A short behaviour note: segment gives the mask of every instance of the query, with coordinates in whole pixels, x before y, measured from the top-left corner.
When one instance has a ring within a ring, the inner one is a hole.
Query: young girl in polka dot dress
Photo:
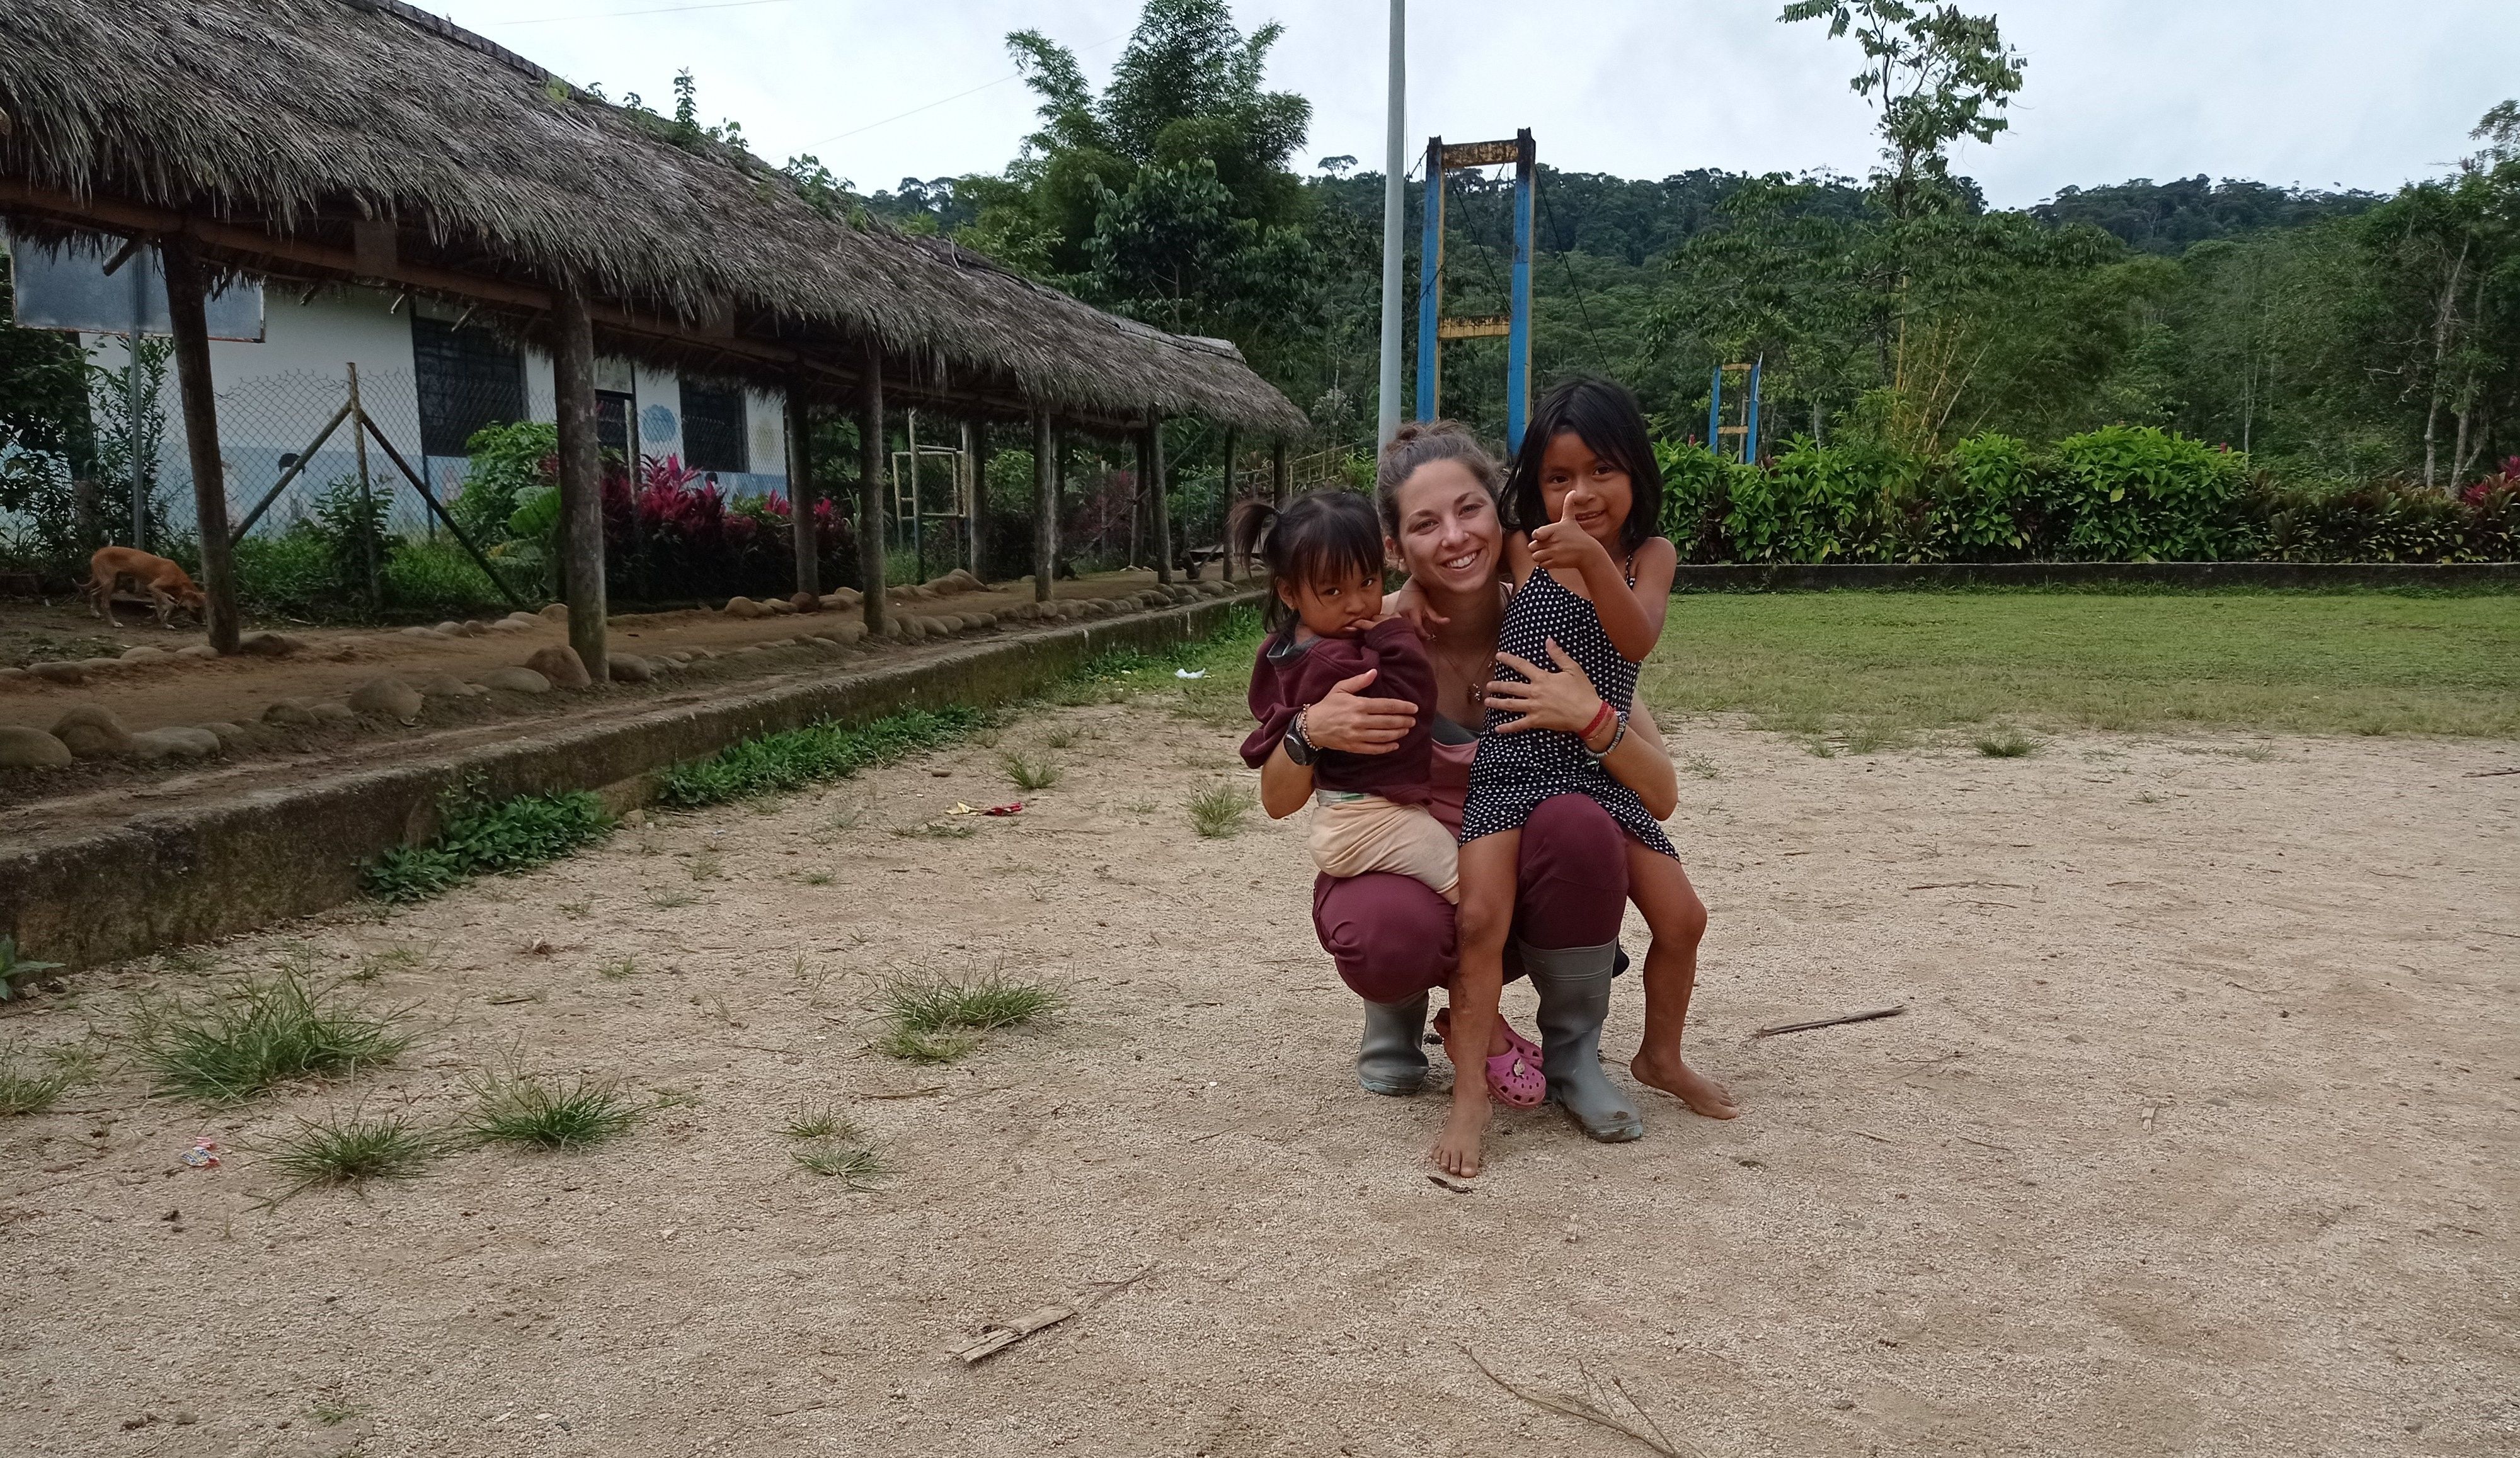
[[[1643,971],[1648,1002],[1647,1037],[1631,1069],[1642,1081],[1681,1096],[1701,1113],[1732,1117],[1722,1087],[1689,1072],[1680,1058],[1678,1022],[1654,1017],[1655,1005],[1685,1008],[1703,910],[1666,835],[1638,796],[1601,768],[1601,760],[1624,732],[1641,664],[1662,632],[1678,555],[1671,542],[1655,534],[1663,486],[1641,411],[1627,390],[1609,381],[1577,378],[1552,392],[1535,414],[1514,463],[1505,504],[1518,532],[1508,539],[1504,564],[1511,589],[1500,636],[1498,679],[1523,682],[1517,662],[1544,671],[1580,666],[1603,701],[1594,724],[1582,734],[1523,729],[1511,715],[1491,709],[1474,764],[1461,831],[1459,947],[1451,1035],[1468,1047],[1484,1047],[1499,1004],[1505,942],[1513,917],[1519,833],[1532,809],[1552,796],[1578,792],[1594,799],[1627,831],[1631,896],[1654,934]],[[1453,1106],[1433,1156],[1450,1173],[1476,1174],[1490,1095],[1483,1079],[1457,1079]]]

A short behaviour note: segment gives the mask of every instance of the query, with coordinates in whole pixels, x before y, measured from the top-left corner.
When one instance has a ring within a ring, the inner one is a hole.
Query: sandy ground
[[[1673,827],[1714,909],[1692,1056],[1745,1099],[1745,1117],[1718,1126],[1654,1097],[1642,1143],[1591,1146],[1549,1110],[1499,1117],[1491,1170],[1466,1196],[1435,1186],[1420,1162],[1443,1100],[1364,1095],[1348,1074],[1357,1011],[1309,940],[1300,820],[1200,841],[1183,813],[1193,790],[1233,778],[1230,730],[1147,707],[1046,712],[978,744],[791,800],[659,820],[569,862],[381,920],[348,915],[215,949],[227,966],[271,967],[294,941],[339,971],[411,948],[358,994],[412,1011],[423,1039],[399,1068],[220,1116],[149,1099],[128,1068],[0,1132],[0,1450],[49,1454],[1629,1454],[1642,1447],[1509,1396],[1473,1366],[1549,1392],[1621,1384],[1690,1452],[1756,1454],[2476,1454],[2520,1451],[2519,1163],[2520,782],[2512,745],[2391,740],[2074,737],[2018,762],[1931,749],[1815,759],[1783,737],[1695,724],[1675,736],[1695,767]],[[297,1117],[359,1106],[452,1119],[464,1071],[508,1045],[540,1068],[618,1074],[650,1110],[623,1141],[578,1157],[466,1152],[409,1183],[255,1206],[280,1185],[261,1154]],[[1063,988],[1066,1013],[940,1070],[872,1052],[874,990],[894,973],[1003,967]],[[800,1101],[830,1097],[878,1133],[894,1173],[855,1194],[795,1169],[778,1127]],[[0,1015],[0,1040],[115,1034],[131,994],[199,976],[131,966]],[[911,835],[954,803],[1012,799],[995,755],[1067,737],[1064,780],[965,839]],[[1086,1310],[968,1371],[945,1352],[985,1323],[1064,1300]],[[1903,1018],[1755,1041],[1761,1024],[1895,1001]],[[1623,980],[1607,1042],[1632,1049],[1642,1006]],[[176,1161],[204,1132],[235,1151],[213,1171]]]

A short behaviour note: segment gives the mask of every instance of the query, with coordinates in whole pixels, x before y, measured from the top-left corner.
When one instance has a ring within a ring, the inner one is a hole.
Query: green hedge
[[[2253,471],[2244,456],[2156,427],[2114,425],[2070,437],[2043,449],[1996,432],[1970,437],[1940,457],[1923,458],[1862,442],[1824,446],[1798,436],[1758,466],[1720,460],[1699,445],[1664,443],[1656,448],[1667,480],[1662,528],[1688,561],[1764,563],[2061,560],[2198,560],[2403,561],[2509,560],[2520,547],[2520,480],[2500,476],[2457,496],[2398,482],[2309,488],[2286,487]]]

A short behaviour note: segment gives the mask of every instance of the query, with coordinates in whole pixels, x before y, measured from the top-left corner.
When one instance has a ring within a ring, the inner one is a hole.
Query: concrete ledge
[[[1980,586],[2034,587],[2140,586],[2198,589],[2238,587],[2303,590],[2364,588],[2417,588],[2473,591],[2520,591],[2520,561],[2443,564],[2242,562],[2071,562],[1751,564],[1681,565],[1675,575],[1674,592],[1800,592],[1845,590],[1931,590]]]
[[[0,849],[0,929],[14,934],[22,956],[82,967],[236,933],[338,906],[359,895],[359,870],[393,845],[421,842],[433,832],[443,792],[473,779],[492,797],[572,790],[602,790],[616,809],[645,801],[650,771],[715,753],[732,743],[826,719],[855,724],[916,707],[1002,704],[1039,692],[1095,656],[1121,648],[1156,649],[1211,636],[1248,594],[960,647],[924,661],[849,673],[606,722],[535,728],[511,740],[453,753],[248,792],[228,801],[138,816],[114,830]]]

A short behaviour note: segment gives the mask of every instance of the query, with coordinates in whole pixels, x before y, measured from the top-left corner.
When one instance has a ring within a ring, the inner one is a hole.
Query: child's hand
[[[1571,489],[1561,500],[1557,518],[1534,530],[1530,535],[1531,552],[1534,561],[1544,569],[1568,569],[1586,573],[1613,565],[1604,547],[1572,518],[1572,508],[1580,491]]]
[[[1448,624],[1449,618],[1434,612],[1413,584],[1404,588],[1386,599],[1385,611],[1376,623],[1397,617],[1406,619],[1415,627],[1421,639],[1432,641],[1435,628]]]

